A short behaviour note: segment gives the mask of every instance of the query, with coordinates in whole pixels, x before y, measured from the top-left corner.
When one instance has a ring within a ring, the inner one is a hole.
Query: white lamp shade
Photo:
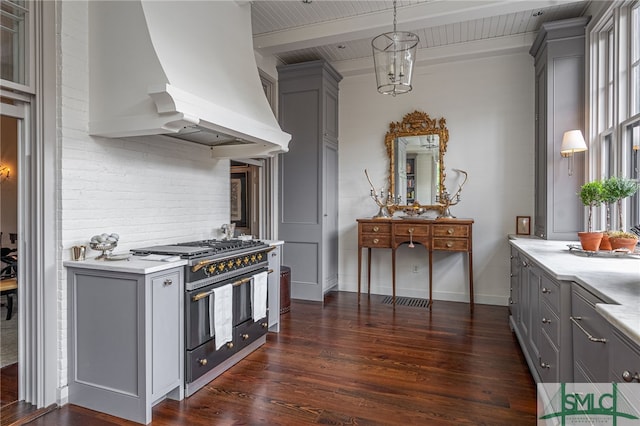
[[[561,148],[561,154],[572,154],[576,152],[582,152],[587,150],[587,146],[581,131],[579,130],[571,130],[564,133]]]

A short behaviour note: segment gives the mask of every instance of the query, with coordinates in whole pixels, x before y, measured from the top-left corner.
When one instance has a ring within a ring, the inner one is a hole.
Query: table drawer
[[[433,250],[458,251],[469,251],[469,239],[443,238],[433,238]]]
[[[433,225],[433,235],[437,237],[439,236],[458,237],[469,237],[469,227],[468,225],[438,224],[440,225]]]
[[[391,245],[391,235],[363,234],[359,237],[361,238],[360,245],[361,247],[365,247],[376,248],[374,247],[383,248],[389,248]]]
[[[394,227],[394,235],[399,236],[407,236],[413,235],[414,237],[423,236],[429,236],[429,226],[410,224],[396,224]]]
[[[389,234],[391,233],[391,224],[387,223],[360,223],[360,232],[363,233]]]

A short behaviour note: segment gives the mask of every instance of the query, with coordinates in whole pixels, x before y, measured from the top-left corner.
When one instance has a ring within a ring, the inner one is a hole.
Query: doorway
[[[0,281],[1,287],[0,304],[0,381],[2,385],[0,410],[5,406],[18,400],[18,325],[17,304],[18,288],[17,273],[18,239],[18,150],[19,126],[22,119],[2,114],[0,118],[0,252]]]
[[[260,165],[235,161],[232,161],[230,171],[230,222],[235,225],[235,235],[240,236],[244,235],[251,236],[258,238],[261,234],[260,217]]]

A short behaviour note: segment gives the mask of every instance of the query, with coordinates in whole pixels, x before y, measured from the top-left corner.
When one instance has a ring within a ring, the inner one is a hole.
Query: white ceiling
[[[400,0],[397,4],[397,29],[416,33],[420,39],[417,55],[418,63],[434,63],[458,58],[493,55],[505,52],[528,51],[541,24],[545,22],[583,16],[590,2],[585,0],[519,0],[499,1],[477,0]],[[264,55],[274,55],[285,64],[297,63],[324,58],[345,76],[369,71],[372,66],[371,39],[380,33],[393,31],[393,1],[350,1],[312,0],[308,3],[298,0],[279,1],[255,0],[252,4],[252,20],[255,50]]]

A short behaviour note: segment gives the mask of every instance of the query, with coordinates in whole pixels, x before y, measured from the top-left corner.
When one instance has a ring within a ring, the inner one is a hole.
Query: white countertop
[[[640,345],[640,259],[636,255],[618,258],[592,257],[580,256],[569,252],[568,244],[580,244],[575,241],[556,241],[528,238],[516,238],[510,239],[511,244],[520,249],[535,261],[551,276],[558,280],[576,282],[606,302],[602,304],[596,304],[596,310],[609,322],[637,344]]]
[[[164,261],[146,260],[142,259],[141,256],[130,256],[128,260],[96,260],[92,257],[82,261],[67,260],[62,263],[65,267],[122,272],[144,274],[153,273],[185,265],[189,262],[184,259],[168,262]],[[260,240],[271,246],[283,245],[285,241],[277,240]],[[128,253],[114,253],[114,255],[124,255]]]
[[[143,274],[148,274],[162,271],[187,264],[187,260],[181,259],[169,262],[153,260],[146,260],[142,259],[138,256],[130,256],[129,260],[96,260],[92,258],[81,261],[68,260],[63,262],[63,266],[71,268],[78,268],[119,272]]]

